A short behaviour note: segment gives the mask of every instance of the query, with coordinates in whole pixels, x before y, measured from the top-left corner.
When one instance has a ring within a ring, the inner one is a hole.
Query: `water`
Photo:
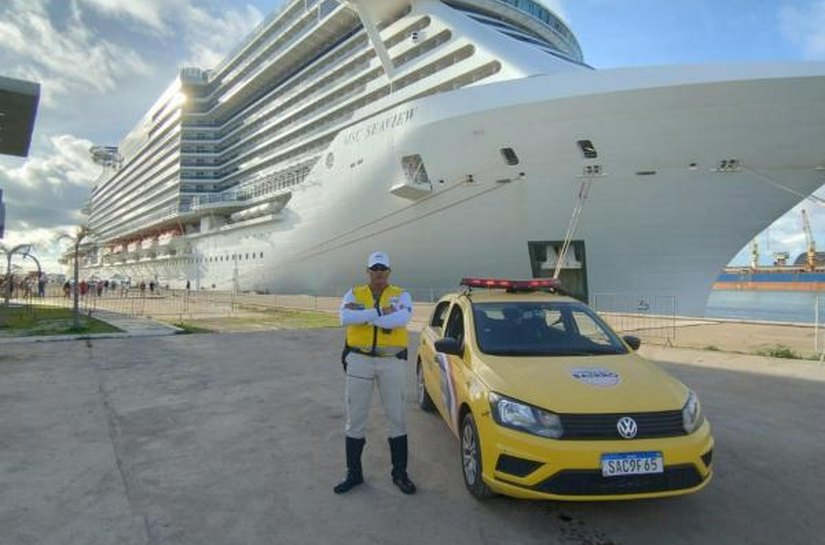
[[[825,292],[817,291],[758,291],[736,290],[713,290],[709,298],[706,313],[706,317],[752,320],[788,322],[815,323],[815,308],[819,303],[820,323],[825,322]]]

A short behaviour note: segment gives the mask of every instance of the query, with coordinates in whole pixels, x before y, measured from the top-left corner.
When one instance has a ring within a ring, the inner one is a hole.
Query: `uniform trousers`
[[[346,395],[347,418],[345,431],[347,436],[358,439],[364,438],[374,384],[377,385],[382,403],[389,425],[389,437],[397,437],[406,434],[406,415],[405,411],[406,393],[406,361],[393,356],[385,357],[371,357],[351,351],[347,356]]]

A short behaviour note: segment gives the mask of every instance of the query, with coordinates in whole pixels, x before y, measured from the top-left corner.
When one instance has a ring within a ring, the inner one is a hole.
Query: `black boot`
[[[345,493],[354,487],[363,483],[363,478],[361,461],[361,457],[365,442],[365,438],[354,438],[346,436],[346,455],[347,473],[345,479],[334,487],[334,492],[337,494]]]
[[[391,451],[392,471],[392,482],[405,494],[412,494],[416,492],[416,488],[413,482],[409,478],[406,471],[408,456],[408,444],[406,435],[400,436],[388,439]]]

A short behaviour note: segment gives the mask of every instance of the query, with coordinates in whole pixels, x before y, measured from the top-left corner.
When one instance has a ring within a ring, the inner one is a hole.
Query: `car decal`
[[[577,367],[570,370],[572,377],[585,384],[601,388],[608,388],[613,387],[621,383],[621,378],[619,374],[613,371],[607,369],[596,367]]]
[[[438,352],[437,359],[440,371],[441,379],[441,392],[444,405],[451,417],[451,422],[457,426],[457,412],[455,388],[455,381],[452,372],[452,368],[449,363],[449,358],[446,354]]]

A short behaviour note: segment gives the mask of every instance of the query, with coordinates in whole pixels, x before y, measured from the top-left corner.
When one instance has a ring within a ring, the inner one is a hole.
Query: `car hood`
[[[487,357],[479,367],[479,375],[492,391],[543,408],[560,413],[590,413],[645,412],[682,409],[687,397],[687,387],[654,364],[635,354],[586,357]]]

